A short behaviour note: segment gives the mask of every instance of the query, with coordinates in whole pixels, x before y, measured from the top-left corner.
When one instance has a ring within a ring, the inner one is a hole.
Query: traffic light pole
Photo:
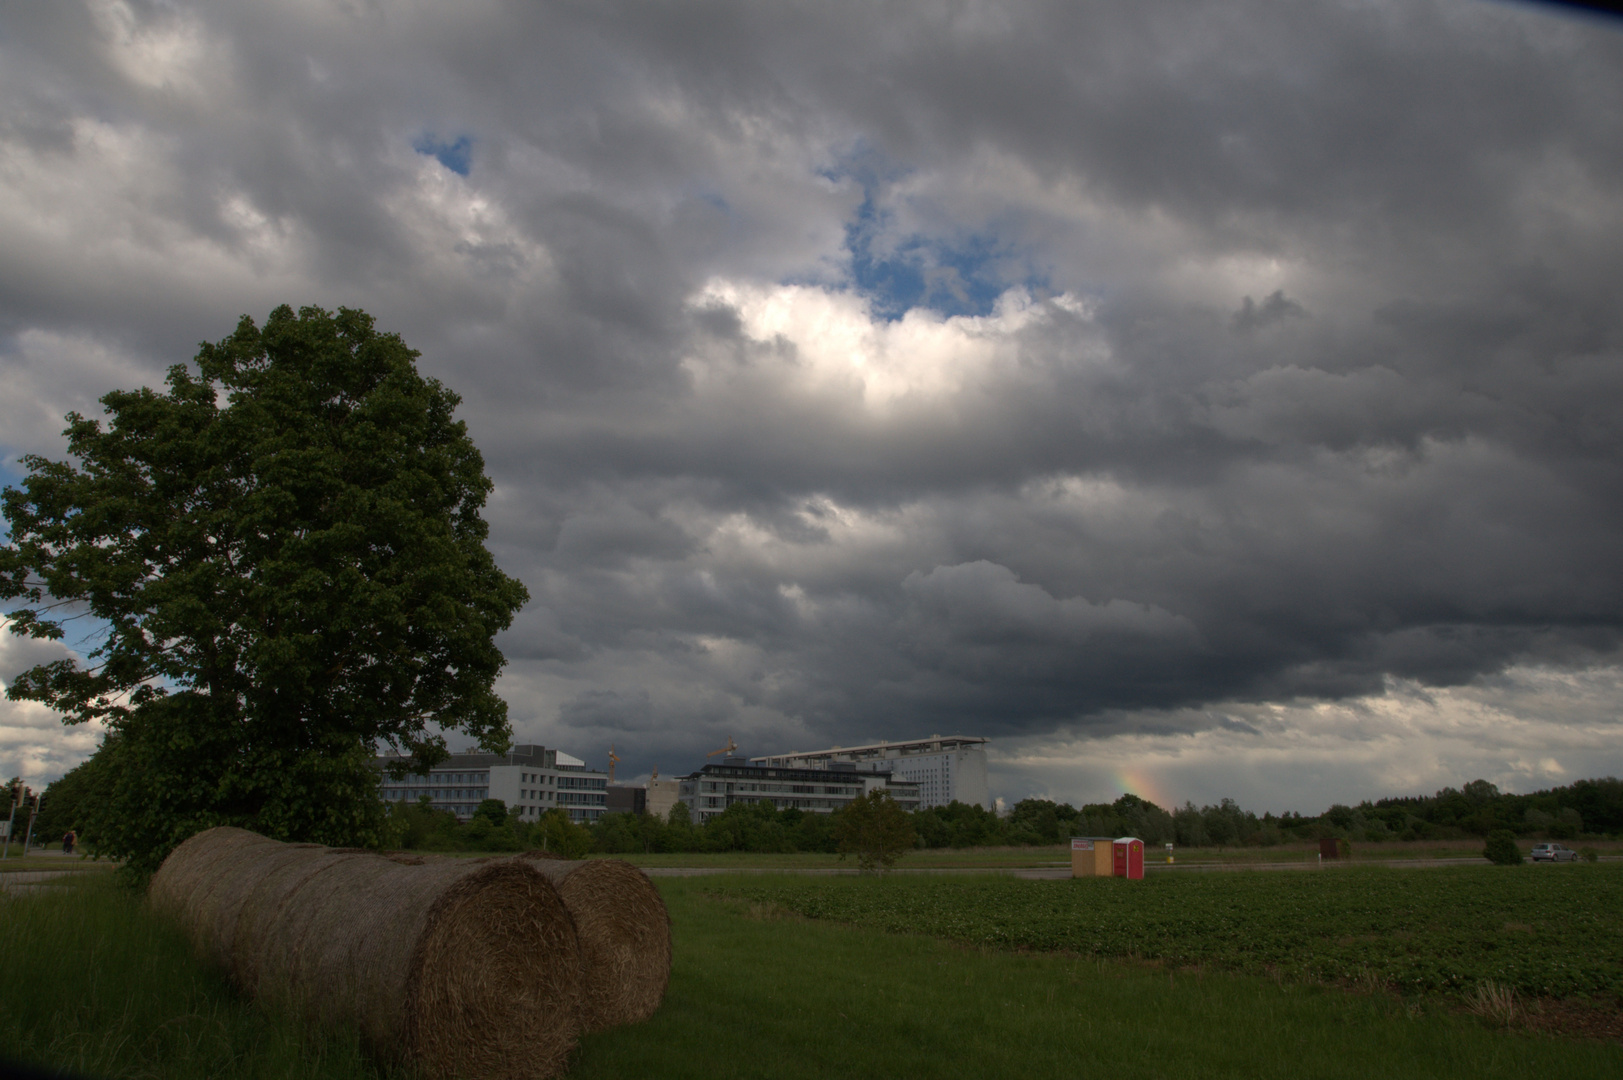
[[[27,857],[31,842],[32,832],[39,808],[39,796],[36,792],[31,799],[29,817],[22,856]]]
[[[9,856],[9,848],[15,821],[16,810],[22,799],[24,789],[20,779],[14,779],[8,786],[10,807],[4,844],[0,849],[0,861]]]

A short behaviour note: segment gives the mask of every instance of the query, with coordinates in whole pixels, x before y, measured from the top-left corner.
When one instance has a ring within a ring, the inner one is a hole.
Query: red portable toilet
[[[1141,880],[1144,876],[1144,846],[1141,839],[1130,837],[1118,838],[1112,843],[1113,855],[1113,872],[1115,876]]]

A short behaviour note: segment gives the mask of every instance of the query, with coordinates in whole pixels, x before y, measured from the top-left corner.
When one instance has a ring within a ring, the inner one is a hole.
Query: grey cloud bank
[[[0,450],[61,454],[61,415],[114,387],[158,383],[166,366],[280,302],[362,306],[424,353],[422,367],[454,387],[493,476],[493,548],[535,599],[503,639],[517,733],[597,759],[614,738],[626,773],[684,769],[732,735],[752,753],[958,730],[998,738],[1001,793],[1108,799],[1130,767],[1163,799],[1234,797],[1257,807],[1314,809],[1315,799],[1419,791],[1485,774],[1513,788],[1623,770],[1616,730],[1623,535],[1623,128],[1623,28],[1542,6],[1471,2],[1071,6],[1067,4],[146,4],[102,1],[4,8],[0,80]],[[1461,709],[1481,718],[1468,755],[1438,734]],[[71,760],[32,718],[30,760]]]

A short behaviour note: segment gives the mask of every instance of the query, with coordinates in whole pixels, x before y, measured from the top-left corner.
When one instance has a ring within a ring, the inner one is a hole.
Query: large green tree
[[[135,873],[149,872],[177,841],[210,824],[244,824],[274,837],[346,844],[380,842],[386,831],[371,760],[380,746],[403,752],[398,771],[425,768],[446,756],[442,730],[464,731],[488,749],[504,750],[509,738],[505,706],[492,685],[505,660],[492,640],[528,598],[524,587],[495,566],[480,511],[491,488],[479,453],[453,412],[460,398],[415,369],[416,352],[360,310],[280,307],[259,327],[245,316],[233,334],[169,370],[166,393],[144,388],[105,395],[106,423],[70,413],[66,433],[73,464],[26,456],[27,478],[2,496],[11,542],[0,550],[0,597],[24,601],[10,616],[13,633],[61,639],[64,616],[87,615],[97,630],[87,666],[67,658],[22,672],[8,686],[8,697],[44,702],[73,724],[99,719],[112,731],[99,753],[117,758],[101,775],[109,778],[83,824],[100,852],[126,859]]]

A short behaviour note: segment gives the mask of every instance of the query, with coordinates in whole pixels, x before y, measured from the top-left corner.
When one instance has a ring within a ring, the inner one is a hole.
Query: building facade
[[[904,810],[916,810],[919,805],[918,785],[878,771],[859,771],[849,766],[817,769],[805,769],[753,764],[742,758],[728,758],[721,764],[707,764],[701,770],[678,780],[678,798],[688,806],[691,820],[699,825],[736,804],[768,802],[780,810],[792,808],[811,813],[830,813],[869,791],[884,790],[892,796]]]
[[[415,774],[398,781],[391,779],[383,768],[399,755],[377,757],[382,798],[387,802],[415,802],[426,796],[434,809],[452,811],[460,820],[468,820],[483,799],[499,799],[510,809],[517,808],[522,819],[532,822],[552,808],[564,809],[574,823],[595,822],[607,809],[607,775],[587,768],[584,762],[563,752],[525,743],[513,747],[508,754],[493,754],[474,751],[453,755],[426,774]]]
[[[650,815],[665,819],[679,799],[680,781],[675,779],[651,779],[647,785],[646,812]]]
[[[986,738],[933,735],[928,739],[905,742],[887,742],[752,758],[751,763],[757,765],[814,770],[847,767],[862,771],[884,772],[919,786],[919,808],[944,806],[954,801],[992,809],[986,768]]]
[[[645,814],[647,809],[647,790],[641,786],[621,785],[610,785],[606,791],[606,812],[611,813],[626,813]]]

